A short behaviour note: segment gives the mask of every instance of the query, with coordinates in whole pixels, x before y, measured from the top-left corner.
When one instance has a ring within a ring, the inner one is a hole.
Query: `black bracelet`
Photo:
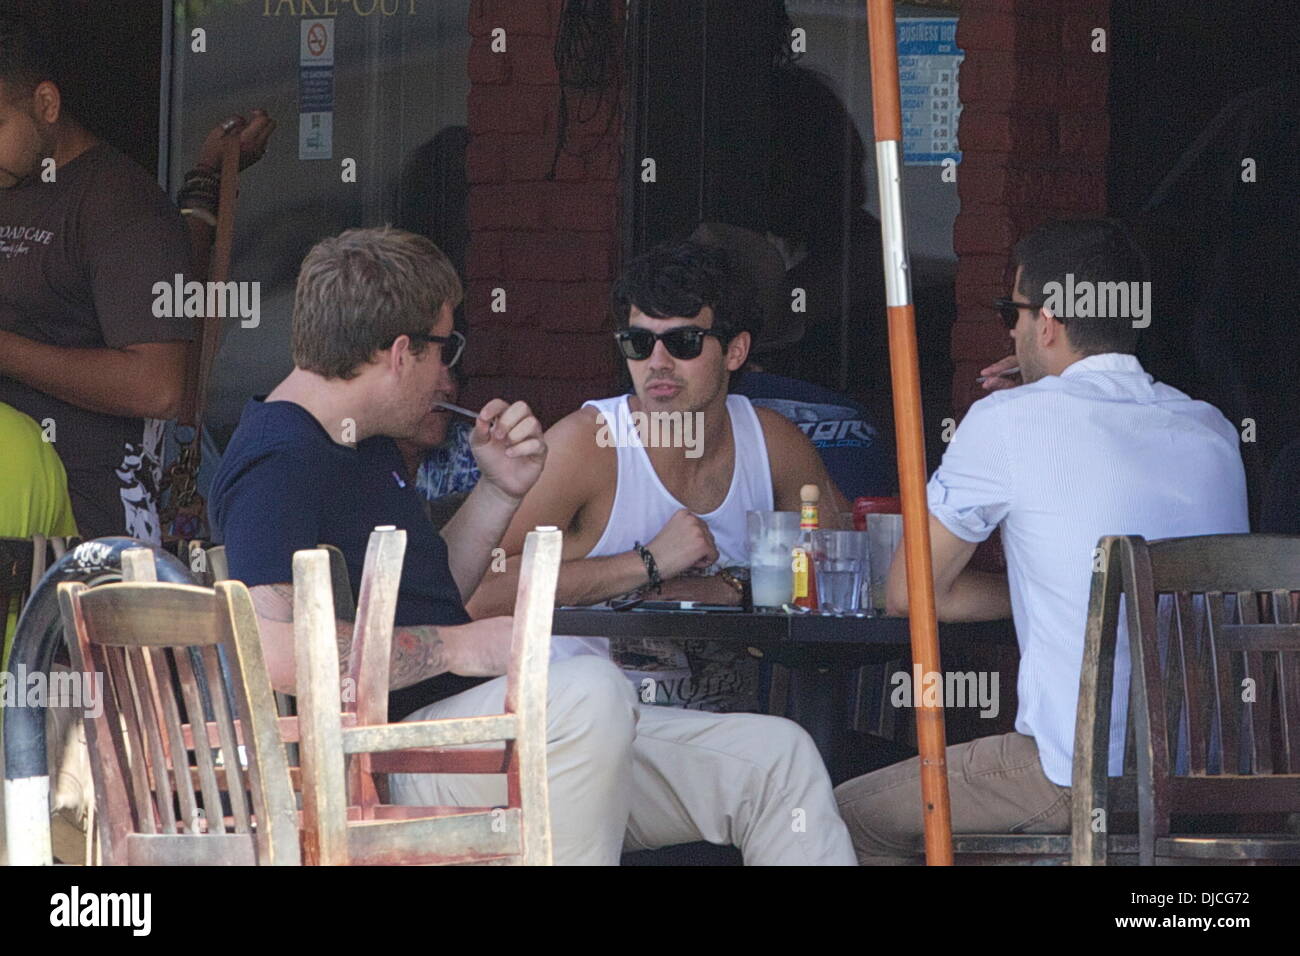
[[[644,564],[646,568],[649,579],[648,587],[658,593],[662,592],[662,581],[653,555],[647,547],[641,545],[639,541],[634,543],[634,547]]]

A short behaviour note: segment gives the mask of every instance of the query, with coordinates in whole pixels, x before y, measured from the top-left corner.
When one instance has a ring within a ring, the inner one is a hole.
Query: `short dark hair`
[[[738,280],[728,254],[722,249],[689,241],[661,245],[629,261],[612,289],[612,307],[619,326],[627,326],[632,306],[652,318],[684,317],[695,318],[706,305],[713,310],[713,327],[729,340],[742,332],[748,332],[753,340],[762,324],[761,311],[752,291]]]
[[[1145,282],[1148,278],[1147,260],[1127,226],[1116,219],[1054,220],[1039,226],[1020,240],[1014,248],[1014,261],[1021,270],[1019,292],[1038,303],[1047,297],[1044,287],[1053,282],[1065,285],[1067,274],[1073,274],[1075,286],[1081,283]],[[1064,320],[1067,339],[1075,350],[1085,355],[1109,352],[1132,353],[1136,350],[1138,333],[1129,317],[1071,317]]]
[[[25,20],[17,17],[0,15],[0,78],[11,101],[29,97],[39,83],[49,80],[57,82],[57,59],[49,30],[38,29]]]

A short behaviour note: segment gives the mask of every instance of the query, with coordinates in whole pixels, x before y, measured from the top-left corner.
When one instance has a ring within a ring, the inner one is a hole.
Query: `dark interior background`
[[[51,23],[63,65],[64,91],[71,110],[84,125],[152,172],[158,165],[163,4],[157,0],[0,0],[0,11],[31,17]]]
[[[1152,260],[1154,309],[1151,327],[1143,333],[1140,357],[1155,376],[1219,407],[1240,431],[1247,418],[1255,423],[1255,440],[1241,443],[1251,492],[1252,515],[1258,517],[1266,476],[1282,447],[1300,437],[1300,339],[1296,336],[1294,314],[1300,295],[1297,231],[1300,215],[1300,18],[1294,2],[1247,0],[1231,4],[1176,2],[1172,0],[1117,0],[1112,5],[1111,141],[1109,191],[1112,214],[1134,221]],[[1256,182],[1242,183],[1242,159],[1256,160]]]

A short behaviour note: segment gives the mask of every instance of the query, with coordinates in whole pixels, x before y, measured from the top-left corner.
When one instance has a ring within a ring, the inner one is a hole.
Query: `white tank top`
[[[685,507],[664,487],[634,429],[614,430],[613,426],[629,416],[628,395],[584,403],[597,409],[615,436],[627,434],[631,441],[617,443],[617,483],[614,501],[602,536],[586,557],[603,557],[631,550],[637,541],[644,545],[656,536],[675,512]],[[734,439],[735,461],[730,489],[717,509],[699,516],[707,523],[718,547],[721,567],[748,563],[746,511],[773,509],[773,494],[769,462],[762,427],[748,397],[729,394],[726,403]]]
[[[647,544],[684,505],[667,490],[657,474],[635,428],[618,427],[629,420],[628,395],[585,402],[597,410],[613,437],[630,439],[616,441],[617,477],[615,496],[603,533],[586,557],[595,558],[631,551],[636,543]],[[711,512],[699,515],[708,525],[719,551],[719,567],[748,563],[747,528],[746,513],[751,510],[773,510],[774,501],[769,460],[762,426],[748,398],[729,394],[726,403],[733,435],[734,465],[731,484],[722,503]],[[608,639],[555,636],[553,640],[553,660],[583,653],[599,653],[608,656]]]

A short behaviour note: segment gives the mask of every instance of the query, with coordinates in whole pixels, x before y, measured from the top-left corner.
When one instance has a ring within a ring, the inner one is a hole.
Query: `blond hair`
[[[293,359],[296,366],[327,378],[352,379],[378,350],[388,348],[399,335],[430,332],[444,303],[455,309],[463,299],[463,287],[449,259],[432,241],[420,235],[386,226],[377,228],[351,229],[317,243],[304,258],[297,281],[292,326]],[[411,352],[421,353],[428,343],[412,339]]]

